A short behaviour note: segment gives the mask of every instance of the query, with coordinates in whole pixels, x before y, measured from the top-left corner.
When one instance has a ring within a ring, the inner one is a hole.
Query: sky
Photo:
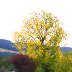
[[[21,25],[22,27],[24,17],[28,16],[30,12],[34,11],[36,12],[40,12],[38,11],[44,10],[48,12],[52,12],[55,16],[57,16],[58,19],[63,23],[63,27],[65,31],[68,35],[65,41],[62,42],[62,44],[64,44],[66,46],[72,47],[72,31],[71,33],[72,29],[72,10],[71,6],[72,8],[72,4],[71,0],[0,0],[0,39],[5,39],[13,41],[12,40],[12,33],[16,31],[20,31],[21,29]]]

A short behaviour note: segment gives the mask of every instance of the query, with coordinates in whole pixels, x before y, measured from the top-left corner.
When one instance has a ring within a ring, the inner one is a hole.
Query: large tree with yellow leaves
[[[52,50],[51,48],[54,46],[56,49],[58,47],[61,42],[65,37],[66,35],[64,31],[60,22],[59,23],[59,19],[56,18],[58,17],[55,17],[52,13],[48,13],[44,11],[39,12],[41,13],[34,13],[36,12],[32,13],[31,14],[31,15],[29,19],[27,18],[25,18],[23,22],[23,26],[21,32],[15,32],[14,35],[13,40],[14,38],[15,45],[18,49],[20,51],[24,50],[25,47],[26,53],[34,54],[32,52],[36,53],[34,55],[36,56],[39,51],[41,51],[40,54],[42,52],[43,55],[43,50],[45,52],[51,49]]]
[[[53,60],[55,57],[55,61],[57,57],[60,58],[62,58],[62,54],[58,47],[61,42],[65,37],[66,35],[59,20],[60,19],[56,19],[58,18],[51,13],[48,13],[44,11],[39,12],[41,13],[31,13],[30,18],[25,18],[23,22],[23,26],[21,32],[15,32],[14,35],[15,46],[17,47],[20,52],[28,54],[29,56],[36,59],[36,58],[38,59],[39,57],[40,62],[42,59],[42,61],[44,60],[45,62],[48,61],[49,58],[53,57]]]

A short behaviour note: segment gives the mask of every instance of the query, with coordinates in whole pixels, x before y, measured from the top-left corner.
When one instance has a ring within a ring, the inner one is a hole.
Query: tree
[[[66,34],[64,31],[60,22],[59,19],[56,19],[58,18],[51,13],[48,13],[44,11],[39,12],[41,13],[31,13],[31,15],[29,19],[25,18],[23,22],[23,26],[21,32],[15,32],[14,35],[15,46],[17,47],[20,52],[28,54],[29,56],[35,59],[36,59],[36,58],[40,60],[40,62],[47,62],[49,58],[54,57],[52,58],[56,60],[56,57],[62,58],[62,54],[58,47],[62,40],[65,38]]]

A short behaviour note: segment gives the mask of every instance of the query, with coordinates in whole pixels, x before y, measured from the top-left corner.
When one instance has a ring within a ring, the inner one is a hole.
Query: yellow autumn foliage
[[[60,50],[59,52],[57,49],[57,48],[63,39],[65,38],[66,34],[63,29],[60,22],[59,23],[59,19],[56,19],[58,18],[51,13],[48,13],[44,11],[39,12],[41,13],[32,13],[29,19],[24,19],[23,24],[23,26],[21,32],[15,32],[14,35],[15,46],[19,49],[23,50],[23,48],[27,49],[27,51],[25,53],[29,55],[30,57],[34,58],[38,58],[39,56],[43,56],[40,58],[44,58],[41,60],[47,61],[49,61],[47,60],[51,57],[50,56],[52,57],[53,55],[55,60],[56,57],[58,57],[60,61],[61,59],[62,61],[63,55]],[[57,56],[55,56],[55,53],[57,53]]]

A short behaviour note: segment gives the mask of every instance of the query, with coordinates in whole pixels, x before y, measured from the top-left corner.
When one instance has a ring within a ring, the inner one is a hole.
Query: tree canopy
[[[37,12],[31,13],[30,18],[26,18],[23,20],[23,24],[21,32],[15,32],[14,35],[15,46],[17,47],[20,52],[29,54],[29,55],[33,57],[33,56],[37,58],[39,56],[47,57],[48,56],[55,53],[59,45],[64,38],[65,38],[66,34],[63,29],[62,26],[62,25],[57,17],[55,16],[51,13],[49,13],[45,11],[41,11],[40,13],[35,13]]]

